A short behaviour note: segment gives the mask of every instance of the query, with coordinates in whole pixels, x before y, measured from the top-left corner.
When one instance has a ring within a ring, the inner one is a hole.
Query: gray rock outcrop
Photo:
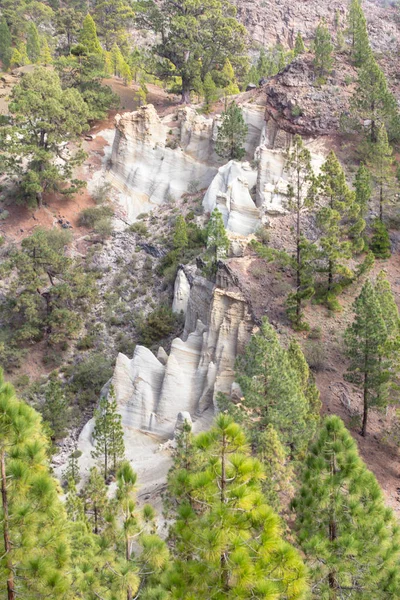
[[[178,414],[188,412],[194,419],[208,409],[215,410],[215,399],[219,392],[230,393],[234,377],[234,364],[237,354],[243,350],[254,328],[254,322],[247,301],[234,281],[225,273],[217,279],[217,285],[213,286],[200,276],[194,277],[188,301],[185,328],[182,338],[177,338],[173,341],[168,359],[163,353],[158,359],[148,348],[137,346],[132,360],[122,354],[118,356],[112,381],[124,426],[128,428],[152,432],[165,437],[172,436]]]

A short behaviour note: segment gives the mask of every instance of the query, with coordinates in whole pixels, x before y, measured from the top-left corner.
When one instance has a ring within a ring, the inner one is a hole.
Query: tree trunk
[[[300,176],[298,171],[297,192],[297,212],[296,235],[296,281],[297,296],[296,305],[296,319],[298,325],[301,317],[301,299],[299,295],[301,284],[301,209],[300,186]]]
[[[187,84],[186,87],[183,83],[182,90],[181,104],[190,104],[190,88]]]
[[[6,568],[8,572],[7,581],[7,596],[8,600],[15,600],[16,594],[14,584],[14,570],[10,554],[12,549],[11,544],[9,526],[9,510],[7,490],[7,486],[5,462],[5,450],[3,449],[1,453],[1,493],[2,497],[3,519],[3,528],[4,550],[7,556]]]
[[[96,504],[94,507],[94,533],[97,534],[98,534],[98,512]]]
[[[368,374],[365,368],[364,376],[364,380],[363,401],[363,420],[362,424],[361,435],[366,438],[367,432],[368,409]],[[366,359],[365,363],[367,361],[367,357]]]
[[[334,570],[333,570],[328,573],[329,596],[329,600],[336,600],[337,594],[338,584],[336,574]],[[329,541],[334,542],[337,537],[337,525],[335,513],[335,507],[331,503],[331,511],[329,525]],[[336,463],[335,459],[335,455],[332,455],[330,461],[330,467],[331,475],[335,475],[337,471]]]
[[[330,292],[332,287],[333,279],[333,263],[330,259],[329,261],[328,268],[328,292]]]
[[[381,182],[380,186],[380,190],[379,207],[379,217],[381,222],[383,222],[383,183]]]
[[[221,473],[220,494],[220,498],[221,504],[226,504],[226,458],[225,454],[226,450],[226,438],[224,433],[223,435],[222,445],[221,464]],[[227,566],[228,560],[225,552],[222,552],[220,557],[221,579],[221,584],[224,591],[229,591],[229,574]]]

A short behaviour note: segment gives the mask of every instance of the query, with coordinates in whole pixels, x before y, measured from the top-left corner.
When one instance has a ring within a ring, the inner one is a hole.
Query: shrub
[[[95,189],[92,194],[92,197],[97,205],[103,204],[103,203],[107,201],[111,192],[112,187],[110,183],[106,182],[102,183],[104,184],[99,184]]]
[[[310,368],[315,371],[320,371],[324,369],[325,365],[325,349],[323,345],[320,341],[308,341],[305,346],[305,355]]]
[[[146,224],[142,222],[137,221],[129,226],[129,230],[130,232],[138,234],[140,236],[147,237],[149,234]]]
[[[152,311],[147,317],[147,318],[138,325],[139,343],[149,347],[155,343],[159,342],[172,334],[181,324],[181,318],[177,315],[167,306],[162,306]]]
[[[95,223],[94,228],[95,233],[99,235],[102,240],[104,240],[109,237],[110,237],[113,231],[112,222],[110,217],[105,217],[101,219],[100,219]]]
[[[68,368],[68,375],[72,376],[71,383],[71,390],[77,394],[79,399],[81,406],[97,401],[102,388],[112,376],[113,368],[111,360],[102,353],[94,353],[86,359]]]
[[[111,218],[114,214],[113,210],[110,206],[106,205],[104,206],[94,207],[90,207],[80,212],[79,219],[79,225],[91,228],[94,228],[98,222],[106,218]]]

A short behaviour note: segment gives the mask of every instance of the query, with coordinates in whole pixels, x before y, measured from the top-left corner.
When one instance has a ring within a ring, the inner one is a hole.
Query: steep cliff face
[[[155,206],[179,197],[186,192],[191,181],[197,181],[200,187],[207,187],[215,174],[216,167],[193,156],[198,150],[199,156],[208,156],[213,121],[199,116],[189,130],[187,118],[181,120],[182,126],[181,133],[183,146],[179,147],[174,137],[169,136],[167,127],[160,119],[153,105],[147,105],[134,112],[116,116],[115,123],[116,129],[112,152],[109,176],[112,183],[121,193],[120,198],[125,210],[128,221],[133,221],[139,213],[147,212]]]
[[[192,281],[188,301],[185,328],[182,338],[177,338],[173,341],[169,357],[162,350],[157,357],[146,348],[138,346],[131,360],[121,353],[118,357],[112,381],[125,428],[151,432],[163,436],[172,436],[179,412],[188,412],[194,420],[208,410],[214,411],[216,395],[221,392],[230,394],[234,376],[234,364],[237,354],[243,350],[254,328],[254,321],[247,301],[231,274],[225,267],[220,267],[215,286],[197,274]],[[180,274],[181,283],[186,275]]]
[[[348,2],[337,0],[328,1],[308,0],[295,1],[291,0],[233,0],[237,7],[239,20],[246,26],[252,39],[266,46],[280,43],[289,48],[293,48],[297,32],[301,32],[304,39],[309,40],[313,38],[318,23],[324,19],[334,35],[337,28],[336,22],[338,17],[342,27],[345,26]],[[392,3],[376,0],[364,0],[363,5],[367,20],[370,39],[374,49],[381,52],[395,51],[400,41],[400,33],[395,23],[398,18],[398,11]]]

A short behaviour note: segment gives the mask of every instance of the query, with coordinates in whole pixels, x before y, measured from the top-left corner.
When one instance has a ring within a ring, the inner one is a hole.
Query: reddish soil
[[[309,339],[307,333],[294,333],[290,327],[285,312],[285,301],[288,291],[293,289],[294,282],[289,271],[267,263],[250,252],[245,258],[231,259],[228,264],[239,277],[243,291],[250,302],[256,318],[262,318],[265,314],[277,329],[284,344],[294,335],[300,342],[311,365],[315,362],[313,369],[321,396],[324,414],[330,413],[339,415],[349,428],[358,445],[361,456],[376,476],[383,489],[389,505],[400,514],[400,462],[399,451],[391,436],[392,427],[395,420],[395,406],[384,412],[376,410],[370,412],[368,430],[366,439],[359,435],[362,404],[360,392],[343,379],[347,366],[347,360],[344,356],[344,346],[343,335],[346,327],[353,319],[352,305],[362,285],[362,281],[345,289],[339,298],[342,311],[331,314],[322,306],[311,304],[306,308],[305,316],[311,328],[320,330],[319,339]],[[371,275],[372,279],[383,269],[386,273],[400,307],[400,257],[395,251],[388,261],[377,261]],[[292,244],[290,232],[291,216],[272,220],[271,244],[290,249]],[[397,249],[396,232],[391,232],[392,241]]]

